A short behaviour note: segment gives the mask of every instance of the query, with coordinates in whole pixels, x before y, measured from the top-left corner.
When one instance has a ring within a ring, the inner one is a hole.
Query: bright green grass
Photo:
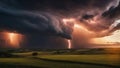
[[[58,62],[46,61],[32,58],[28,57],[30,58],[0,58],[0,66],[4,65],[3,64],[7,66],[7,65],[10,67],[2,67],[5,68],[14,68],[14,66],[18,66],[17,68],[19,68],[19,66],[27,66],[35,67],[44,68],[108,68],[106,67],[99,66],[93,65],[80,64],[70,63]],[[58,57],[60,56],[55,56]],[[52,57],[51,55],[50,57]]]
[[[43,56],[39,56],[39,58],[42,58],[54,60],[64,60],[69,61],[82,62],[95,63],[102,64],[115,65],[120,66],[120,55],[45,55]]]
[[[102,64],[115,65],[120,66],[120,61],[119,63],[120,59],[120,55],[42,55],[40,54],[44,52],[39,52],[39,56],[36,57],[39,59],[36,59],[32,57],[30,56],[32,56],[32,52],[27,52],[23,53],[13,53],[16,55],[25,56],[24,58],[20,57],[22,58],[0,58],[0,68],[2,65],[7,66],[9,67],[2,67],[5,68],[19,68],[20,65],[21,66],[29,66],[24,68],[29,68],[30,65],[30,67],[45,68],[109,68],[111,67],[106,67],[94,65],[80,64],[63,62],[57,62],[42,60],[38,58],[41,58],[55,60],[63,60],[68,61],[81,62],[96,63]],[[17,65],[18,67],[16,67]]]

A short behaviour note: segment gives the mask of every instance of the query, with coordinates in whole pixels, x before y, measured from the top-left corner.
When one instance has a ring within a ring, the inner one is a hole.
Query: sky
[[[68,48],[69,43],[68,42],[69,39],[71,43],[71,48],[83,48],[92,47],[92,44],[105,44],[109,42],[112,43],[120,42],[119,34],[120,34],[119,30],[120,26],[120,0],[0,0],[0,47],[12,47],[10,46],[14,44],[5,44],[8,43],[12,43],[9,41],[15,39],[15,36],[18,40],[19,39],[16,46],[22,48],[36,48],[61,49]],[[7,42],[6,41],[7,38]]]

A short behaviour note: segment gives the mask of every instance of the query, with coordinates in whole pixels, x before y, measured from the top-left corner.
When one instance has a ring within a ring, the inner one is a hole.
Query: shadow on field
[[[42,67],[37,67],[24,65],[19,65],[15,64],[17,65],[13,64],[6,64],[0,63],[0,67],[3,68],[44,68]]]
[[[120,66],[117,66],[105,64],[94,63],[84,62],[71,61],[61,60],[56,60],[50,59],[40,58],[34,57],[34,59],[46,61],[54,62],[67,63],[82,64],[89,65],[93,65],[106,67],[113,68],[120,68]]]

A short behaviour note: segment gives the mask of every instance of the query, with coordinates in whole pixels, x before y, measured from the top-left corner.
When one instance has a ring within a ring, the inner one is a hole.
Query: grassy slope
[[[120,55],[48,55],[44,56],[40,56],[40,58],[50,59],[55,60],[64,60],[69,61],[82,62],[96,63],[104,64],[113,65],[115,65],[120,66]]]
[[[20,68],[18,67],[22,68],[20,66],[26,66],[24,67],[29,66],[30,66],[34,68],[38,67],[41,68],[94,68],[92,67],[97,68],[102,68],[100,67],[102,66],[91,65],[79,64],[67,63],[61,62],[57,62],[45,61],[32,58],[0,58],[0,66],[4,67],[2,68],[16,68],[17,65],[17,68]],[[103,68],[107,68],[108,67],[101,67]],[[7,66],[8,64],[8,67]]]
[[[32,52],[26,52],[24,53],[15,53],[13,54],[23,56],[25,57],[17,58],[0,58],[0,68],[2,65],[2,68],[17,68],[15,67],[20,68],[31,68],[29,67],[33,68],[31,67],[36,68],[36,67],[41,68],[106,68],[108,67],[93,65],[81,64],[71,63],[57,62],[42,60],[38,58],[41,58],[55,60],[63,60],[67,61],[82,62],[97,63],[103,64],[114,65],[120,66],[119,63],[120,65],[120,55],[41,55],[42,54],[44,53],[40,52],[39,53],[40,55],[38,56],[36,57],[39,59],[36,59],[32,57],[27,57],[30,56],[31,56]],[[110,68],[109,66],[108,68]]]

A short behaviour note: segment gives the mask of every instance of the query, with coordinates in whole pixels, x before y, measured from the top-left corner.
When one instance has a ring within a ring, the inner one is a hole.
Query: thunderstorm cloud
[[[79,25],[80,24],[81,24],[85,26],[87,30],[91,31],[91,32],[95,33],[94,37],[103,37],[119,29],[120,27],[120,13],[119,15],[120,9],[120,0],[0,0],[0,31],[13,31],[29,36],[36,35],[38,36],[39,34],[42,42],[43,38],[47,39],[47,40],[49,39],[48,37],[46,38],[46,36],[52,36],[59,37],[58,39],[62,40],[61,39],[60,37],[68,39],[70,39],[72,38],[72,34],[75,35],[77,35],[73,33],[74,31],[73,25],[69,24],[66,25],[63,21],[64,18],[73,18],[77,20]],[[81,40],[82,46],[85,42],[87,45],[88,38],[90,38],[83,35],[85,34],[80,34],[85,32],[83,31],[79,34],[80,36],[78,37],[84,38],[84,41]],[[74,40],[79,42],[78,40],[73,37]],[[33,40],[30,36],[29,38],[33,41]],[[52,46],[55,47],[57,46]],[[41,44],[42,46],[42,43]]]

